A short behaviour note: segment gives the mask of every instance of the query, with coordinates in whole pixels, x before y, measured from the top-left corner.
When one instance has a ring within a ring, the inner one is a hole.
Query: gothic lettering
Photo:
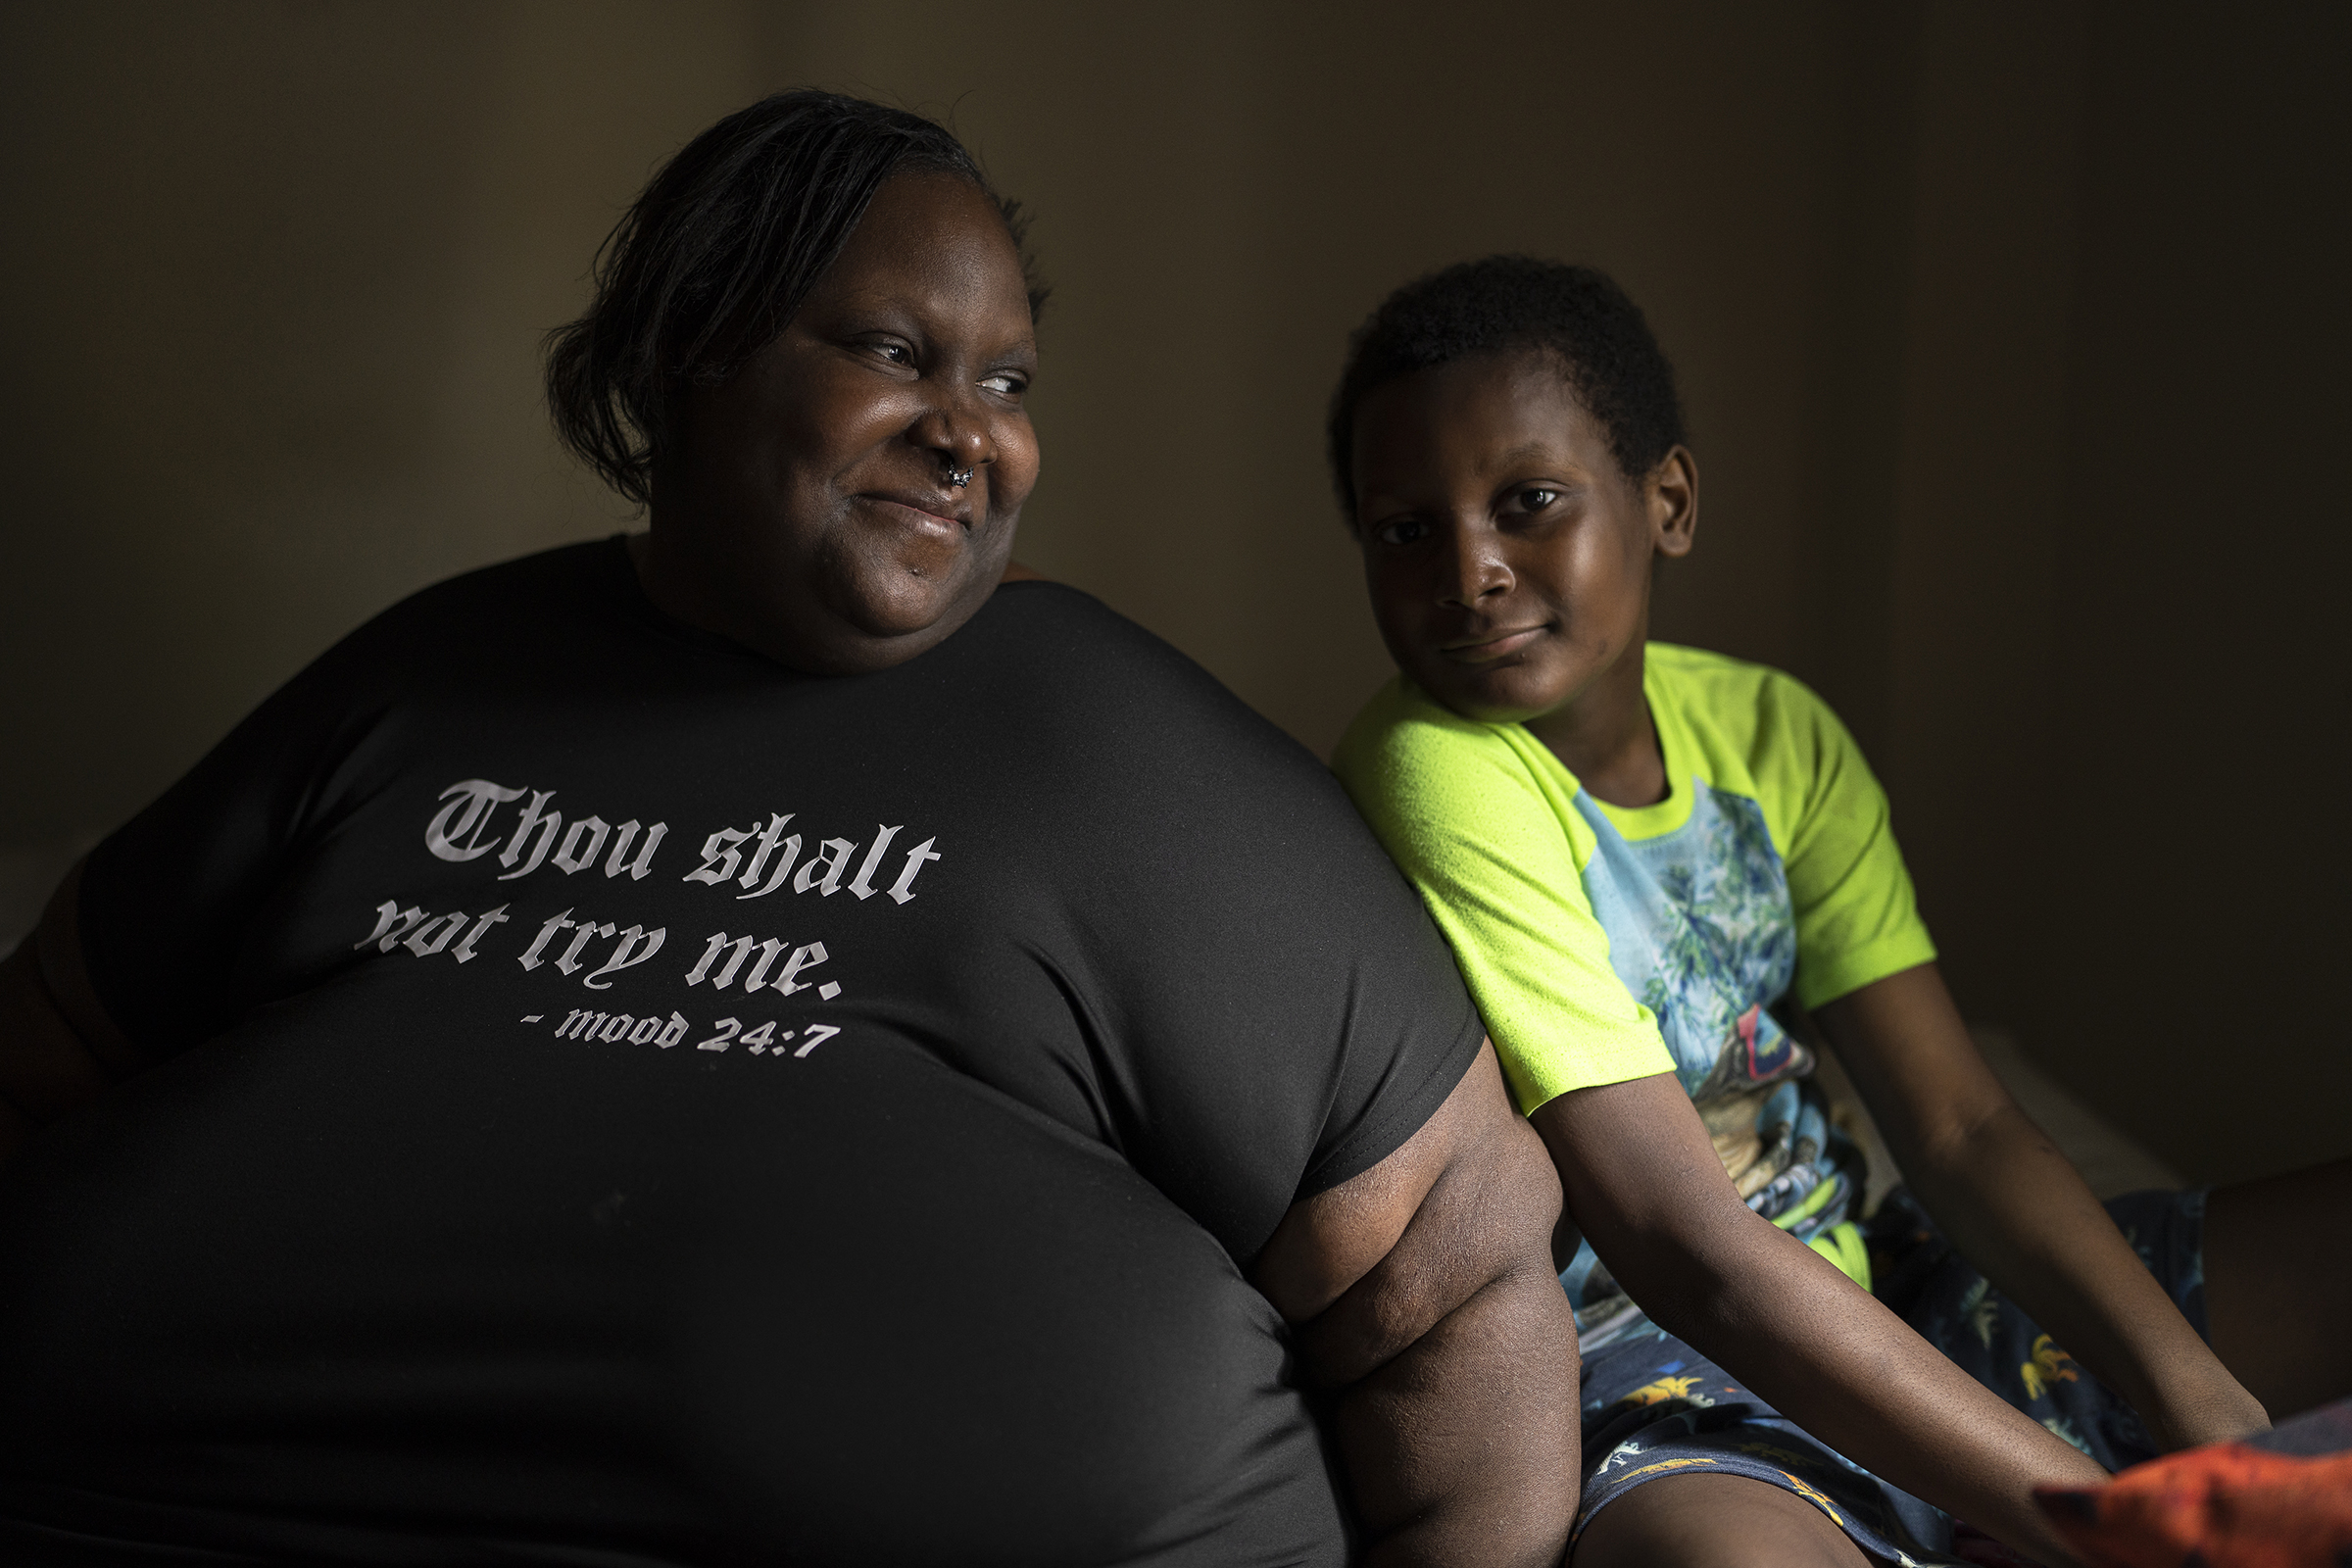
[[[475,944],[492,925],[506,922],[509,918],[505,911],[509,906],[501,905],[496,908],[476,918],[472,927],[453,951],[453,956],[457,962],[463,964],[477,956],[473,950]]]
[[[593,867],[611,827],[594,814],[574,820],[553,858],[555,864],[568,875]]]
[[[796,893],[805,893],[813,885],[819,886],[820,896],[829,897],[838,887],[848,860],[858,847],[855,842],[842,839],[828,839],[820,846],[823,853],[812,857],[801,869],[793,884]],[[821,883],[817,880],[820,869],[823,873]]]
[[[785,946],[780,940],[770,939],[760,945],[760,957],[746,980],[745,989],[747,993],[759,990],[767,982],[767,971]]]
[[[632,880],[641,880],[649,874],[651,861],[657,848],[667,830],[666,822],[657,822],[648,830],[645,844],[633,862],[627,860],[629,848],[641,826],[634,818],[615,828],[615,840],[612,852],[605,867],[605,875],[609,878],[618,877],[625,868]]]
[[[809,983],[799,981],[796,977],[807,969],[828,961],[828,955],[822,942],[814,942],[796,949],[779,976],[770,984],[780,994],[789,995],[810,988]],[[828,985],[824,993],[828,1000],[838,993],[838,987]]]
[[[612,922],[597,923],[589,921],[578,923],[574,936],[564,956],[555,962],[559,971],[568,977],[586,965],[578,956],[589,940],[600,937],[610,938],[615,934],[616,926]]]
[[[417,925],[401,945],[419,957],[434,956],[443,951],[465,925],[467,917],[462,910],[430,919]]]
[[[734,951],[713,984],[713,989],[724,989],[730,985],[756,939],[748,935],[731,940],[723,932],[710,936],[706,951],[685,979],[689,986],[700,984],[705,979],[717,956],[732,941]]]
[[[918,872],[924,862],[941,860],[942,857],[931,850],[937,839],[929,837],[908,853],[900,876],[888,895],[902,906],[916,897],[910,890]]]
[[[903,826],[878,825],[878,836],[868,851],[856,877],[849,885],[849,889],[861,903],[877,891],[871,884],[871,878],[890,843]]]
[[[561,811],[542,813],[544,807],[556,791],[535,791],[516,827],[499,858],[500,864],[513,867],[524,854],[526,843],[537,832],[537,841],[526,864],[502,874],[498,880],[511,880],[525,876],[536,870],[546,858],[564,819]]]
[[[738,846],[754,837],[756,830],[739,830],[724,826],[709,836],[703,848],[704,862],[701,866],[686,873],[682,879],[716,886],[724,883],[734,876],[741,858]]]
[[[758,848],[740,881],[741,886],[748,890],[754,889],[765,865],[778,847],[784,828],[794,813],[771,813],[770,822],[760,838]],[[784,853],[766,886],[738,895],[739,899],[762,897],[774,890],[790,871],[801,848],[801,835],[795,834],[781,841]]]
[[[567,918],[572,911],[568,908],[559,914],[550,917],[543,925],[528,950],[517,961],[528,973],[542,963],[541,955],[558,930],[570,928],[574,923]]]
[[[376,943],[379,952],[387,953],[413,929],[427,917],[420,907],[401,908],[397,901],[388,900],[376,907],[377,921],[374,929],[368,936],[354,944],[354,951],[359,951]]]
[[[585,1009],[572,1009],[556,1032],[557,1038],[591,1039],[609,1015],[602,1012],[592,1012]]]
[[[658,954],[665,939],[666,927],[658,927],[650,932],[633,923],[619,933],[620,939],[606,963],[583,980],[583,985],[590,989],[610,989],[612,982],[599,983],[603,977],[646,961]],[[612,927],[607,924],[599,929],[610,935]]]
[[[472,860],[495,847],[495,841],[481,843],[481,834],[497,805],[516,801],[524,792],[478,778],[455,783],[437,797],[447,803],[434,816],[426,828],[425,839],[428,852],[442,859],[459,862]]]

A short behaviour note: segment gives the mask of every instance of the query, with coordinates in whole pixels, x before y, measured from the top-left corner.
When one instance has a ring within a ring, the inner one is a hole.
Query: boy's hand
[[[1934,963],[1888,976],[1819,1008],[1815,1016],[1884,1134],[1911,1190],[1964,1255],[2106,1385],[2130,1400],[2161,1448],[2240,1438],[2270,1425],[2266,1413],[2187,1323],[2065,1156],[2013,1100],[1979,1053]]]
[[[2031,1499],[2035,1486],[2097,1484],[2107,1474],[2095,1462],[1985,1390],[1818,1253],[1748,1209],[1728,1177],[1695,1109],[1673,1074],[1660,1075],[1565,1094],[1539,1108],[1532,1119],[1562,1173],[1571,1213],[1620,1284],[1656,1323],[1684,1339],[1822,1441],[1896,1486],[1974,1522],[2013,1547],[2051,1565],[2075,1560]]]
[[[1511,1107],[1491,1044],[1421,1132],[1372,1169],[1293,1206],[1255,1262],[1252,1281],[1294,1325],[1307,1381],[1336,1394],[1339,1444],[1354,1504],[1376,1537],[1365,1562],[1548,1565],[1560,1560],[1580,1496],[1577,1339],[1573,1315],[1549,1263],[1549,1236],[1559,1208],[1559,1185],[1540,1143]]]

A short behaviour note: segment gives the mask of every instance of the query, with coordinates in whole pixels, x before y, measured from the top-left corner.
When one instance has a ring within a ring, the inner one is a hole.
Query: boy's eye
[[[1428,525],[1417,519],[1405,518],[1396,520],[1382,525],[1375,530],[1374,537],[1383,543],[1393,545],[1406,545],[1417,541],[1428,533]]]
[[[1028,380],[1015,372],[1004,371],[985,377],[980,384],[985,388],[1002,396],[1017,397],[1027,390]]]
[[[1560,498],[1560,491],[1551,488],[1538,486],[1525,489],[1520,492],[1518,498],[1523,509],[1530,512],[1539,512],[1550,506]]]

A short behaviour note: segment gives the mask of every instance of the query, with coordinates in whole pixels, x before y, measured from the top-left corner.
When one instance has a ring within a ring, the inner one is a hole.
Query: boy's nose
[[[1506,564],[1485,539],[1456,532],[1441,598],[1445,605],[1474,610],[1486,598],[1507,591],[1513,580]]]

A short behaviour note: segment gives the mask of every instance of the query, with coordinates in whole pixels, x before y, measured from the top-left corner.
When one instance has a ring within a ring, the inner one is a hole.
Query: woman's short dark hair
[[[881,186],[894,172],[916,168],[966,178],[997,202],[1022,259],[1033,320],[1046,298],[1025,243],[1026,224],[1017,203],[996,195],[974,159],[951,131],[920,115],[816,89],[778,93],[729,116],[693,139],[661,169],[601,247],[595,264],[596,294],[587,315],[549,335],[545,382],[559,438],[623,495],[642,505],[651,503],[655,473],[670,447],[673,405],[686,388],[721,384],[782,332],[815,281],[835,260]]]
[[[1613,458],[1626,477],[1642,481],[1687,436],[1673,371],[1638,307],[1612,279],[1596,270],[1516,255],[1497,255],[1449,267],[1404,284],[1390,295],[1353,334],[1329,416],[1328,453],[1343,513],[1352,523],[1356,502],[1351,471],[1354,413],[1367,392],[1389,380],[1464,358],[1537,351],[1552,356],[1581,406],[1605,431]]]

